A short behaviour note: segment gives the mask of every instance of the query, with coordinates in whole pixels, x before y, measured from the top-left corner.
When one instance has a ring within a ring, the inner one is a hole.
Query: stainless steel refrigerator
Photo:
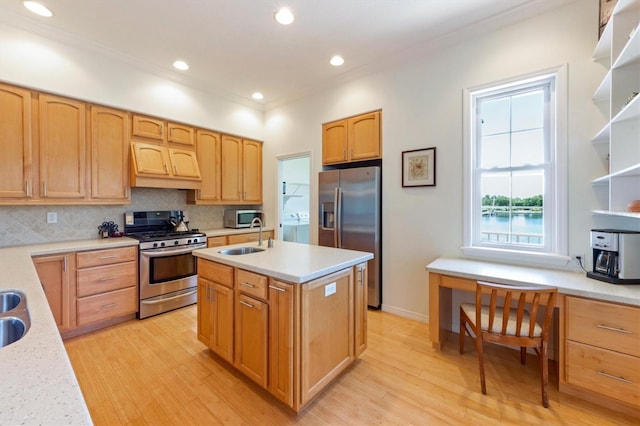
[[[382,301],[381,262],[381,170],[378,166],[365,167],[325,171],[319,173],[319,245],[364,251],[373,253],[374,258],[368,262],[368,306],[375,308],[380,308]]]

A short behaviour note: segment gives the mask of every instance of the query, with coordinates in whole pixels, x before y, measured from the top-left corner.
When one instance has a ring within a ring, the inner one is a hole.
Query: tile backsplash
[[[98,226],[105,221],[112,221],[118,224],[119,230],[124,231],[124,212],[129,211],[168,210],[182,210],[188,213],[190,228],[197,228],[204,231],[223,227],[223,211],[234,206],[197,206],[186,203],[186,195],[184,190],[144,188],[132,188],[131,197],[131,204],[110,206],[67,206],[59,205],[37,206],[0,206],[0,247],[77,240],[84,240],[98,237]],[[47,212],[57,212],[57,224],[47,224]]]

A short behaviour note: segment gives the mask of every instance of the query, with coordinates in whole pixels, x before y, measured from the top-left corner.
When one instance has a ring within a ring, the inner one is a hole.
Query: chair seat
[[[517,311],[511,310],[508,321],[506,333],[507,335],[516,336],[517,318]],[[503,308],[496,308],[496,312],[493,325],[491,332],[501,333],[502,330]],[[475,324],[476,312],[476,305],[471,303],[462,303],[460,306],[470,320]],[[529,331],[530,317],[529,312],[525,310],[523,316],[520,332],[520,336],[528,336]],[[483,305],[481,309],[481,322],[483,331],[488,331],[489,317],[489,306]],[[540,337],[542,333],[542,329],[536,322],[534,328],[533,337]]]

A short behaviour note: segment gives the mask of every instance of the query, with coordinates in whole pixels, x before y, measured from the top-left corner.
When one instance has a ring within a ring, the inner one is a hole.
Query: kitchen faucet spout
[[[256,222],[257,221],[259,225],[259,233],[258,246],[262,246],[262,237],[263,223],[261,219],[257,217],[255,217],[252,221],[250,227],[251,228],[253,228]]]

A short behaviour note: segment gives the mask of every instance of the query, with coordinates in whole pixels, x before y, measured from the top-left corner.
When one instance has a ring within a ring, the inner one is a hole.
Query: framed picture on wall
[[[409,187],[432,186],[436,186],[436,147],[407,151],[402,151],[402,187]]]
[[[616,5],[618,0],[599,0],[599,23],[598,38],[600,38],[607,24]]]

